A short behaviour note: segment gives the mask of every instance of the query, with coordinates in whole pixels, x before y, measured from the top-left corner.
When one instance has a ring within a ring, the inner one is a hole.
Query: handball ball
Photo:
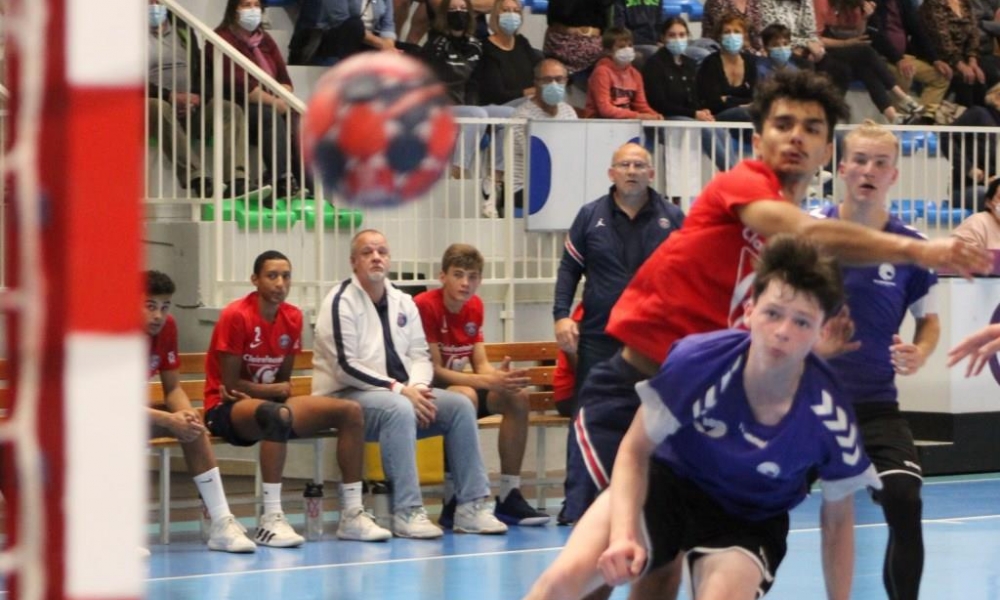
[[[308,104],[302,126],[305,158],[326,188],[334,190],[349,203],[368,206],[391,206],[415,199],[425,193],[440,177],[450,161],[457,133],[446,90],[425,65],[401,54],[386,52],[366,52],[344,60],[321,77]]]

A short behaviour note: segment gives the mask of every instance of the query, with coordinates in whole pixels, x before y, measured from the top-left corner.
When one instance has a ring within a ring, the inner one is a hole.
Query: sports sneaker
[[[512,489],[501,503],[498,497],[494,514],[499,520],[508,525],[534,526],[543,525],[549,522],[550,518],[548,514],[537,510],[527,503],[519,489]]]
[[[484,218],[499,218],[499,213],[496,206],[497,196],[497,189],[491,176],[487,175],[482,180],[482,192],[483,198],[481,206],[481,213]]]
[[[362,541],[384,541],[392,538],[392,533],[388,530],[381,527],[376,523],[374,515],[366,511],[361,506],[342,512],[336,535],[340,539]]]
[[[454,531],[464,533],[489,534],[503,534],[507,532],[507,526],[493,515],[495,506],[492,501],[483,498],[469,502],[463,503],[457,506],[455,515]]]
[[[255,541],[262,545],[285,548],[301,546],[305,541],[303,537],[295,532],[282,512],[266,514],[261,517],[255,533]]]
[[[437,538],[443,536],[443,531],[429,520],[425,509],[421,506],[400,510],[394,513],[392,527],[394,535],[398,537],[421,539]]]
[[[437,523],[443,528],[448,530],[453,529],[455,513],[457,505],[457,501],[455,496],[452,497],[443,507]]]
[[[230,514],[213,522],[211,527],[210,534],[207,544],[210,550],[237,553],[253,553],[256,549],[256,544],[246,536],[246,528]]]
[[[915,116],[922,112],[926,108],[910,95],[906,95],[900,105],[900,108],[911,117]]]

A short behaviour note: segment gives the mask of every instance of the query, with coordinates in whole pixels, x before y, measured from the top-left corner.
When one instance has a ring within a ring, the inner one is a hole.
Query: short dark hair
[[[808,239],[788,234],[779,234],[771,238],[758,259],[755,269],[756,275],[753,283],[752,296],[755,302],[773,280],[783,282],[798,292],[806,294],[816,299],[824,313],[824,321],[839,312],[845,300],[845,294],[842,274],[839,264],[832,257],[822,254],[818,245]]]
[[[460,243],[456,243],[450,245],[445,251],[442,258],[442,272],[446,274],[451,267],[456,267],[468,270],[476,270],[482,273],[484,266],[484,259],[481,253],[472,245]]]
[[[984,196],[979,207],[979,211],[990,211],[990,209],[987,205],[987,202],[995,198],[996,195],[1000,186],[1000,178],[995,178],[987,185]]]
[[[145,272],[146,288],[146,296],[174,295],[176,287],[171,278],[165,273],[155,270],[149,270]]]
[[[276,250],[268,250],[257,256],[253,265],[253,274],[259,276],[266,262],[270,260],[283,260],[287,262],[291,265],[291,261],[282,253]]]
[[[791,40],[791,30],[783,24],[779,23],[771,23],[762,30],[760,34],[763,46],[768,46],[774,39],[781,38]]]
[[[684,18],[677,16],[666,18],[663,23],[660,32],[661,38],[665,36],[671,27],[678,24],[683,26],[686,32],[690,35],[690,29],[687,22]]]
[[[443,0],[440,5],[435,14],[431,25],[434,30],[442,34],[448,34],[450,31],[447,21],[447,13],[450,11],[452,0]],[[466,37],[472,37],[477,27],[476,14],[471,5],[471,0],[465,4],[469,17],[465,33]]]
[[[627,28],[619,26],[614,26],[606,29],[602,35],[602,46],[604,50],[611,50],[619,40],[626,40],[633,43],[634,38],[632,32]]]
[[[807,70],[779,70],[770,78],[758,85],[750,111],[755,132],[760,133],[773,105],[778,100],[783,99],[799,102],[815,102],[821,105],[826,116],[828,127],[828,141],[832,141],[837,123],[849,119],[850,113],[843,92],[836,87],[827,75]]]

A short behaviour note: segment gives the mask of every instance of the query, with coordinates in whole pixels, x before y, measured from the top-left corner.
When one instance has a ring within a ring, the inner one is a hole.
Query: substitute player
[[[162,272],[151,270],[146,272],[146,291],[144,305],[144,328],[150,339],[149,377],[159,376],[163,391],[163,402],[147,408],[152,425],[152,437],[176,437],[180,443],[186,463],[210,516],[212,524],[207,545],[212,550],[240,553],[250,553],[256,551],[256,545],[245,534],[246,530],[232,515],[223,489],[222,480],[205,427],[200,416],[193,408],[189,398],[180,384],[178,349],[178,334],[175,320],[169,313],[175,286],[171,278]]]
[[[250,446],[261,440],[260,465],[263,482],[264,510],[255,533],[256,543],[277,547],[298,547],[305,541],[288,523],[281,506],[281,482],[288,440],[331,428],[338,429],[337,458],[343,481],[340,487],[342,511],[337,538],[364,541],[381,541],[391,538],[391,532],[378,526],[362,505],[363,417],[358,404],[341,399],[313,396],[293,396],[290,379],[294,364],[294,356],[301,348],[302,313],[298,308],[285,302],[291,283],[291,265],[287,257],[274,250],[261,253],[255,260],[251,280],[257,290],[225,307],[213,331],[206,363],[205,419],[210,431],[236,446]]]
[[[476,406],[479,418],[493,414],[502,414],[498,438],[501,472],[499,493],[494,515],[508,525],[544,525],[551,517],[529,505],[520,491],[520,474],[527,440],[529,400],[525,387],[530,384],[526,370],[510,368],[510,357],[506,357],[498,369],[487,360],[483,334],[484,305],[477,293],[485,260],[476,248],[467,244],[452,244],[444,251],[440,276],[442,287],[422,293],[414,298],[429,347],[434,367],[434,386],[465,395]],[[450,481],[446,481],[446,503],[439,520],[442,527],[451,528],[457,504]]]
[[[843,268],[850,314],[855,324],[857,349],[830,359],[830,364],[854,406],[865,450],[878,470],[884,488],[873,496],[882,506],[889,532],[883,572],[884,587],[890,600],[917,600],[924,560],[921,515],[921,467],[910,427],[900,412],[894,376],[916,374],[936,347],[941,333],[936,297],[937,276],[921,266],[884,262],[873,266]],[[887,194],[898,178],[898,139],[889,131],[867,120],[844,138],[844,155],[837,169],[847,188],[842,203],[814,211],[815,216],[841,219],[874,229],[922,239],[922,235],[886,211]],[[916,321],[912,342],[904,344],[897,331],[908,311]]]
[[[527,599],[579,598],[603,583],[620,586],[685,553],[691,567],[693,596],[696,600],[751,600],[767,593],[785,553],[790,510],[804,499],[816,476],[822,484],[822,557],[829,599],[848,600],[853,576],[853,492],[865,486],[881,487],[873,468],[859,445],[851,405],[838,386],[836,376],[810,351],[821,338],[826,320],[838,311],[845,295],[838,266],[807,240],[782,235],[771,242],[760,257],[744,319],[749,331],[731,330],[689,336],[675,344],[666,362],[653,378],[636,386],[642,403],[618,453],[609,491],[602,494],[584,515],[560,555],[530,590]]]

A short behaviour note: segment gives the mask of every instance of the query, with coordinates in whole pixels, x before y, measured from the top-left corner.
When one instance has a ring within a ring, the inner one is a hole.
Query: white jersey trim
[[[834,502],[842,499],[852,494],[856,491],[867,487],[879,490],[883,488],[882,483],[874,467],[870,465],[865,471],[853,477],[831,481],[821,480],[821,488],[824,501]]]
[[[650,384],[647,379],[636,384],[635,388],[644,408],[644,421],[646,434],[653,443],[658,445],[680,428],[680,423],[664,403],[658,393]]]

